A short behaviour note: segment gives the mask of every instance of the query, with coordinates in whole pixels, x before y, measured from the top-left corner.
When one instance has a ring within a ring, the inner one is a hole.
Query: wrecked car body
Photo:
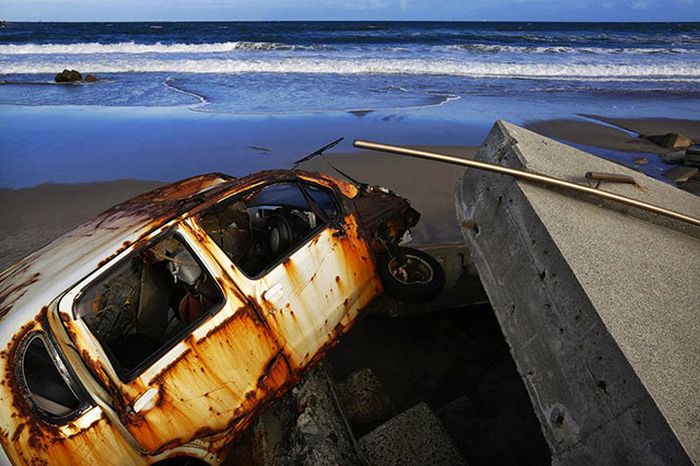
[[[0,273],[0,362],[3,373],[0,409],[0,440],[7,460],[17,464],[156,464],[187,456],[218,465],[227,455],[227,445],[241,433],[259,410],[298,382],[303,371],[315,362],[350,328],[358,315],[385,289],[376,267],[382,257],[397,273],[394,288],[413,285],[401,260],[417,261],[418,254],[390,255],[406,232],[418,222],[419,214],[403,199],[387,190],[349,183],[324,175],[299,171],[268,171],[237,179],[218,174],[198,176],[160,188],[112,208]],[[439,286],[440,264],[428,264],[430,282]],[[426,275],[419,273],[419,285],[425,287]]]

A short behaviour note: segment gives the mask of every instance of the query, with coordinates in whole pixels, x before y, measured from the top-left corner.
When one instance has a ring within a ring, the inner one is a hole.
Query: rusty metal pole
[[[554,186],[568,190],[587,194],[651,212],[700,227],[700,219],[689,215],[624,196],[542,174],[533,172],[529,172],[484,162],[464,159],[434,152],[361,140],[355,140],[353,145],[358,148],[409,156],[459,165],[506,175],[548,186]]]

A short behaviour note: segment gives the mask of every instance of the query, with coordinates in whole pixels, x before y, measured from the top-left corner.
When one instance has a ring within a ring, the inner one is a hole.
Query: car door
[[[255,409],[259,402],[277,391],[289,378],[289,369],[276,340],[259,314],[229,279],[216,261],[201,252],[199,242],[189,229],[180,226],[166,236],[168,241],[174,240],[188,252],[202,270],[198,278],[210,288],[207,297],[192,298],[194,292],[188,288],[182,299],[171,290],[166,293],[171,298],[176,295],[178,303],[168,305],[165,298],[155,299],[158,287],[167,287],[167,281],[156,276],[165,268],[185,284],[188,264],[181,253],[173,254],[165,248],[156,252],[166,239],[153,241],[147,247],[125,253],[123,258],[107,271],[88,278],[83,285],[72,291],[61,301],[60,309],[64,322],[75,344],[95,376],[108,388],[112,398],[111,402],[128,432],[144,451],[151,453],[186,443],[191,440],[241,425]],[[119,301],[106,293],[128,294],[123,290],[139,288],[137,300],[135,291],[122,302],[137,321],[121,324],[119,318],[105,316]],[[130,274],[142,256],[150,258],[148,273],[137,271],[139,286],[124,286],[128,281],[118,274],[120,265]],[[179,314],[175,320],[169,316],[165,331],[155,324],[153,314],[160,310]],[[183,309],[194,300],[204,302],[201,315],[192,316],[191,305],[188,314],[193,321],[185,324]],[[160,349],[150,349],[137,339],[154,340],[161,330],[168,336]],[[110,272],[121,278],[113,293]],[[132,367],[128,364],[135,358],[144,360]],[[150,359],[139,354],[154,351]],[[123,347],[121,341],[128,341],[131,349]],[[145,301],[149,307],[148,313],[143,309]],[[136,313],[134,301],[139,303]],[[95,317],[95,309],[101,313]]]
[[[235,246],[227,245],[226,235],[214,232],[208,246],[212,254],[228,271],[240,289],[255,302],[285,349],[285,354],[293,367],[303,367],[311,361],[319,350],[335,341],[354,321],[359,311],[381,292],[381,285],[376,275],[374,263],[367,244],[361,236],[354,216],[342,210],[330,189],[307,183],[291,182],[263,185],[258,193],[249,194],[223,202],[224,206],[245,204],[250,217],[260,217],[259,206],[277,213],[281,207],[295,216],[304,213],[307,217],[316,212],[316,221],[283,252],[270,255],[264,265],[257,261],[247,261],[257,264],[252,268],[236,258]],[[191,225],[206,234],[212,230],[208,225],[211,221],[206,212]],[[261,247],[254,239],[248,251]],[[263,229],[274,239],[274,233]],[[239,218],[236,223],[246,223]],[[232,242],[241,241],[237,236]]]

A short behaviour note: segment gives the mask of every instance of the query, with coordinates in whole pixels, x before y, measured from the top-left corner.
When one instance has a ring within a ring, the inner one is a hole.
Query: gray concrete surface
[[[467,169],[456,191],[457,213],[466,242],[537,413],[555,464],[700,464],[700,229],[597,199],[545,188],[508,177]],[[604,183],[600,188],[700,216],[700,198],[622,167],[505,122],[497,122],[476,158],[584,183],[587,170],[631,175],[638,179],[639,186]]]
[[[368,465],[373,466],[411,465],[418,466],[451,466],[466,465],[466,462],[455,446],[439,420],[426,403],[421,403],[394,417],[360,439],[359,443]]]
[[[335,391],[335,387],[327,368],[322,364],[306,374],[298,386],[282,399],[268,407],[256,421],[254,428],[253,456],[255,464],[262,464],[270,466],[307,466],[363,465],[362,461],[357,454],[356,443],[339,404]]]
[[[350,374],[343,380],[336,384],[337,392],[341,407],[355,435],[360,435],[374,428],[394,415],[397,409],[387,394],[380,380],[370,368],[364,368]]]

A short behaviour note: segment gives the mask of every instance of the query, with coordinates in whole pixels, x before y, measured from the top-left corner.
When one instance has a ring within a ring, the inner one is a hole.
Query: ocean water
[[[23,186],[45,181],[72,181],[122,176],[179,177],[199,168],[184,159],[160,171],[113,170],[124,162],[119,153],[140,154],[152,161],[163,131],[184,120],[181,130],[170,136],[189,152],[206,147],[202,134],[228,142],[231,150],[246,152],[251,145],[274,148],[273,154],[235,162],[236,172],[283,164],[337,136],[372,137],[408,144],[478,144],[495,119],[504,118],[517,122],[590,114],[620,116],[697,118],[700,101],[700,23],[468,23],[446,22],[171,22],[163,23],[11,23],[0,31],[0,143],[6,148],[0,156],[0,186]],[[86,141],[93,152],[109,152],[104,171],[79,169],[75,157],[65,156],[52,173],[25,162],[47,147],[63,153],[86,151]],[[66,68],[94,74],[101,80],[96,84],[52,85],[54,73]],[[230,168],[231,154],[208,148],[207,168]],[[114,133],[128,129],[141,137],[122,141]],[[220,124],[222,132],[210,132]],[[67,130],[63,121],[74,122]],[[110,150],[119,143],[121,152]],[[80,178],[65,173],[84,173]]]

